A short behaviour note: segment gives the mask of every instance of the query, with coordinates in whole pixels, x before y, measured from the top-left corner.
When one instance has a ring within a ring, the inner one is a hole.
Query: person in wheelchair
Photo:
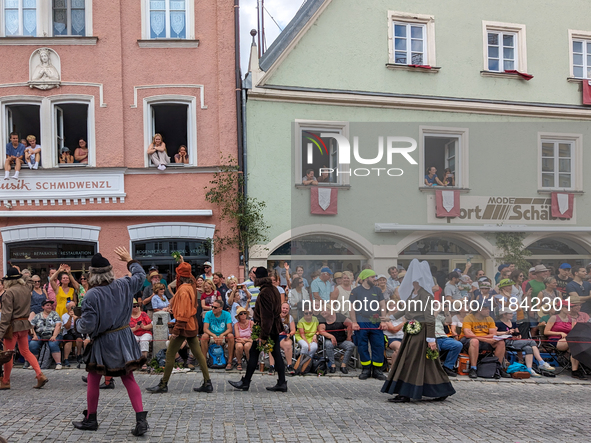
[[[578,302],[578,298],[571,296],[571,303],[562,302],[560,311],[557,314],[550,317],[545,328],[544,332],[551,344],[553,344],[558,351],[563,352],[569,351],[569,347],[566,338],[576,322],[571,316],[570,308]],[[582,380],[586,380],[587,378],[579,364],[578,360],[570,356],[570,360],[572,367],[572,377]]]

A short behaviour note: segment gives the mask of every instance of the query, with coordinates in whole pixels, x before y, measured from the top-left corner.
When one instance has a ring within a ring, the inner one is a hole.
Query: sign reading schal
[[[563,219],[551,216],[551,199],[544,197],[490,197],[461,195],[460,200],[460,217],[448,218],[436,218],[435,195],[429,195],[427,206],[429,223],[499,224],[554,224],[559,225],[576,224],[576,205],[573,211],[573,219]]]

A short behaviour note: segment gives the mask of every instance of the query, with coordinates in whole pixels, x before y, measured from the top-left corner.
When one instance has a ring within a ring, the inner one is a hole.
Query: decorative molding
[[[33,51],[30,57],[29,64],[29,87],[44,90],[60,87],[61,77],[61,63],[60,58],[56,51],[47,47],[43,47]]]
[[[424,231],[433,233],[440,236],[442,232],[459,232],[463,233],[470,232],[536,232],[559,233],[565,233],[565,229],[569,232],[591,232],[591,226],[570,226],[566,227],[537,225],[507,225],[487,224],[480,226],[473,226],[446,224],[416,225],[401,225],[394,223],[375,223],[375,233],[393,233],[407,231]]]
[[[55,37],[0,37],[0,45],[15,46],[46,46],[69,45],[75,45],[79,46],[90,45],[96,45],[99,37],[93,36],[89,37],[77,36],[57,36]]]
[[[214,167],[184,166],[174,166],[172,164],[167,166],[167,168],[164,172],[157,169],[155,167],[137,168],[130,168],[126,170],[125,175],[156,175],[179,174],[213,174],[221,171],[220,167]]]
[[[99,87],[99,93],[100,107],[107,107],[107,103],[104,103],[103,84],[101,83],[77,82],[61,82],[61,86],[82,86]],[[5,88],[26,86],[26,87],[30,86],[28,82],[21,82],[17,83],[0,84],[0,88]],[[31,96],[24,95],[22,96],[12,96],[20,99]],[[3,101],[8,97],[2,97]],[[34,96],[36,97],[43,98],[39,96]],[[49,96],[50,98],[53,96]]]
[[[98,242],[101,227],[97,226],[93,226],[72,224],[45,224],[38,224],[20,225],[1,228],[0,231],[4,243],[8,243],[24,241],[55,240],[59,239],[81,241]]]
[[[373,108],[400,109],[407,109],[429,111],[439,111],[525,117],[548,118],[555,118],[563,120],[591,120],[591,109],[586,109],[582,106],[570,105],[559,105],[515,102],[517,103],[474,99],[464,99],[451,97],[417,96],[377,93],[366,91],[323,90],[282,86],[268,85],[263,88],[254,88],[248,92],[248,98],[254,100],[341,106],[355,106]]]
[[[199,44],[199,40],[179,39],[141,39],[137,40],[138,46],[141,48],[198,48]]]
[[[413,67],[408,65],[404,65],[392,63],[387,63],[386,68],[396,71],[400,70],[401,71],[419,72],[421,73],[436,74],[440,71],[441,67],[431,67],[431,69],[424,68],[418,67]]]
[[[172,238],[201,239],[207,240],[213,238],[215,233],[215,225],[211,224],[191,223],[153,223],[128,226],[129,237],[131,241],[151,240],[155,239]]]
[[[97,217],[156,217],[211,217],[213,214],[211,210],[168,210],[161,213],[155,213],[154,210],[48,210],[18,211],[6,210],[0,212],[0,217],[13,218],[46,218]],[[97,198],[97,203],[101,203],[101,199]],[[105,203],[109,203],[109,199],[105,198]],[[74,200],[74,205],[78,204],[78,200]],[[16,203],[16,199],[11,201]],[[48,205],[44,202],[44,206]]]
[[[95,203],[99,204],[103,203],[107,204],[112,203],[125,203],[125,197],[107,197],[73,198],[65,198],[49,197],[47,198],[42,198],[30,199],[26,198],[10,199],[4,199],[0,200],[0,207],[3,206],[9,210],[17,206],[34,206],[36,207],[41,206],[56,205],[61,206],[66,205],[66,206],[82,204],[80,205],[86,205],[88,200],[89,204]],[[11,216],[4,213],[0,212],[4,216]],[[25,211],[15,211],[18,212],[27,212]]]
[[[150,89],[173,88],[183,88],[200,89],[200,103],[201,109],[208,109],[204,102],[204,85],[195,84],[191,85],[187,84],[175,85],[167,84],[169,85],[152,85],[134,86],[134,103],[129,107],[133,108],[137,108],[137,91],[141,89]]]

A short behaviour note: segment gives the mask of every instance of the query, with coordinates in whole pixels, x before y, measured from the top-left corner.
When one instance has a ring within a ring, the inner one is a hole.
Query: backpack
[[[304,375],[310,372],[312,364],[312,360],[310,356],[306,355],[300,355],[294,365],[294,375]]]
[[[208,349],[208,353],[207,366],[212,369],[224,369],[227,363],[222,346],[215,344],[211,344]]]
[[[315,357],[312,357],[311,372],[312,372],[318,375],[324,375],[327,373],[328,367],[327,363],[327,359],[322,357],[317,356],[313,356]]]
[[[166,365],[166,349],[162,349],[156,354],[155,358],[157,361],[159,366],[161,367],[165,367]]]
[[[501,364],[496,356],[489,356],[485,357],[478,363],[477,372],[478,377],[485,378],[500,378]]]

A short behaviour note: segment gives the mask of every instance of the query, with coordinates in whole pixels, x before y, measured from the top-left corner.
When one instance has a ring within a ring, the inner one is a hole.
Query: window
[[[513,33],[489,32],[488,35],[488,70],[490,71],[503,72],[509,70],[518,70],[517,57],[517,50],[516,45],[517,35]]]
[[[40,143],[41,137],[40,130],[41,126],[40,119],[40,112],[41,106],[38,104],[15,104],[6,106],[7,135],[13,132],[19,133],[19,139],[25,139],[29,135],[33,135],[36,137],[37,143]]]
[[[570,134],[538,133],[539,151],[539,176],[538,185],[541,190],[582,190],[582,135]]]
[[[188,0],[149,0],[149,38],[153,39],[162,38],[184,39],[187,38],[187,6]]]
[[[389,19],[389,34],[390,62],[387,67],[392,67],[408,65],[428,65],[432,67],[436,66],[435,57],[435,34],[434,17],[429,15],[416,14],[392,11],[389,11],[388,15]]]
[[[437,128],[420,127],[421,137],[420,143],[422,144],[419,154],[420,175],[419,180],[419,187],[425,187],[424,179],[429,168],[435,167],[437,176],[441,182],[447,182],[448,186],[452,186],[464,188],[468,188],[468,157],[467,153],[468,135],[468,129],[448,128],[443,127]]]
[[[5,36],[37,36],[37,0],[4,0],[4,24]]]
[[[400,23],[394,23],[394,30],[395,64],[402,64],[425,65],[424,60],[426,60],[426,50],[425,39],[426,29],[425,25],[415,25]]]
[[[328,134],[343,135],[347,138],[348,126],[344,123],[330,123],[302,122],[296,124],[296,160],[295,183],[300,186],[303,182],[303,178],[311,169],[320,185],[329,184],[345,185],[349,183],[349,165],[339,163],[338,143],[335,138],[328,136]],[[326,171],[321,172],[321,169],[332,169],[332,172]],[[348,171],[341,175],[340,171]]]
[[[572,40],[572,77],[585,79],[583,78],[591,79],[591,40]]]
[[[86,19],[85,10],[85,0],[53,0],[53,12],[52,16],[53,26],[53,35],[55,36],[59,35],[84,36],[85,34]]]
[[[526,33],[526,29],[525,25],[505,23],[483,21],[484,61],[484,72],[499,73],[505,74],[505,71],[514,70],[527,73]]]
[[[78,166],[86,166],[86,164],[77,162],[71,163],[60,161],[61,154],[63,154],[64,148],[69,150],[69,153],[72,157],[81,140],[88,144],[88,104],[72,103],[61,103],[54,106],[55,120],[55,137],[56,141],[55,152],[55,163],[61,167]],[[94,147],[88,146],[89,150]]]
[[[170,166],[197,166],[197,159],[196,98],[184,96],[156,96],[144,99],[145,149],[150,145],[155,134],[160,134],[166,146],[167,153],[171,160]],[[187,149],[188,163],[175,163],[174,155],[179,152],[179,148],[184,145]],[[145,161],[145,167],[152,167],[152,163],[146,154]]]

